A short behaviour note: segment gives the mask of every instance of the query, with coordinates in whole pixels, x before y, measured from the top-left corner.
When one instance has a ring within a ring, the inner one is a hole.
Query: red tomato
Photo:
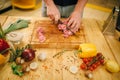
[[[100,62],[102,65],[104,63],[104,59],[101,59]]]
[[[90,67],[90,70],[93,71],[95,69],[92,67]]]
[[[81,69],[86,69],[87,68],[86,64],[82,63],[80,66]]]
[[[88,61],[88,59],[86,58],[84,58],[82,59],[84,63],[87,63]]]
[[[88,62],[92,61],[93,58],[91,56],[89,59],[88,57]]]
[[[89,62],[86,62],[86,65],[89,65]]]
[[[100,64],[100,62],[98,61],[95,63],[98,67]]]
[[[103,56],[102,53],[97,53],[97,57],[99,57]]]
[[[98,67],[96,66],[98,65],[94,64],[92,66],[94,69]]]

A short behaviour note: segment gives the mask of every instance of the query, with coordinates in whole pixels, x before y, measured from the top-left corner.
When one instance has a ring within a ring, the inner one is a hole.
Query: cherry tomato
[[[101,59],[100,62],[102,65],[104,63],[104,59]]]
[[[93,58],[91,56],[89,59],[88,57],[88,62],[92,61]]]
[[[95,63],[98,67],[100,64],[100,62],[98,61]]]
[[[86,58],[84,58],[82,59],[84,63],[87,63],[88,61],[88,59]]]
[[[102,56],[102,53],[98,52],[100,53],[97,53],[98,58],[99,57]]]
[[[98,65],[94,64],[92,66],[94,69],[98,67],[96,66]]]
[[[87,68],[86,64],[82,63],[80,66],[81,69],[86,69]]]
[[[86,62],[87,67],[89,64],[89,62]]]
[[[93,71],[95,69],[92,67],[90,67],[90,71]]]

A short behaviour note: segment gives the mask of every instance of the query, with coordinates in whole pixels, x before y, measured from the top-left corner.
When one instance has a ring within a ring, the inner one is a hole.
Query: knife
[[[75,35],[76,37],[80,37],[75,33],[66,25],[67,30],[70,30],[74,36]],[[58,23],[59,24],[64,24],[59,18]]]

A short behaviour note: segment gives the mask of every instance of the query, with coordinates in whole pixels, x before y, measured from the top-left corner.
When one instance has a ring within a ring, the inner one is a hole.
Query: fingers
[[[54,19],[54,23],[57,24],[59,19],[60,19],[60,16],[58,15],[56,15]]]
[[[80,27],[80,21],[73,20],[69,20],[68,23],[67,27],[68,25],[74,33],[76,33]]]
[[[60,16],[58,15],[48,15],[53,22],[53,23],[57,24],[59,19],[60,19]]]
[[[72,29],[76,27],[77,23],[75,20],[70,27]]]
[[[71,30],[75,33],[79,30],[80,26],[79,24],[75,24],[77,25]]]
[[[53,22],[54,20],[54,16],[52,15],[48,15]]]
[[[68,21],[67,26],[71,27],[70,26],[72,25],[73,21],[72,19],[68,18]]]

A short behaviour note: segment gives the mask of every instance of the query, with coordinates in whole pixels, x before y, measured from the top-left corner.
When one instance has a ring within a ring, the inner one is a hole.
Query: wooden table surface
[[[34,61],[36,61],[38,64],[38,69],[34,71],[30,71],[29,73],[25,73],[25,75],[21,77],[14,75],[11,70],[10,63],[5,64],[4,66],[0,67],[0,80],[90,80],[84,76],[84,71],[79,68],[79,67],[82,62],[82,60],[75,56],[73,50],[68,51],[64,53],[61,57],[57,58],[53,58],[53,54],[54,55],[58,52],[63,50],[63,49],[45,48],[36,48],[36,56],[40,53],[44,52],[47,54],[47,58],[46,61],[42,62],[37,59],[37,56]],[[97,48],[98,52],[102,52],[105,58],[109,59],[114,60],[120,65],[120,42],[114,39],[114,36],[111,37],[106,35],[106,36],[103,35],[100,29],[103,23],[100,23],[103,21],[99,21],[94,19],[83,19],[82,22],[84,27],[85,41],[91,43],[95,44]],[[30,19],[31,21],[28,28],[17,31],[20,32],[24,34],[22,46],[23,45],[30,43],[31,40],[34,27],[34,22],[37,20],[47,19],[50,20],[48,18],[44,18],[26,17],[6,16],[0,16],[0,23],[2,24],[3,28],[5,28],[12,23],[17,20],[21,18],[24,19]],[[111,73],[106,70],[104,66],[100,66],[94,71],[93,72],[93,79],[91,80],[120,80],[120,72],[116,73]],[[69,70],[69,67],[73,65],[76,65],[79,69],[79,70],[76,74],[72,74]]]

